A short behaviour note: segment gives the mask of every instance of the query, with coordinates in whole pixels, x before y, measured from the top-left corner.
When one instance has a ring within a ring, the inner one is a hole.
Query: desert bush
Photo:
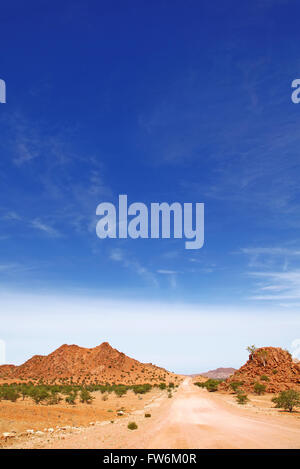
[[[292,412],[294,407],[300,406],[300,392],[299,392],[295,390],[291,389],[286,391],[282,391],[279,395],[279,396],[273,398],[272,401],[276,404],[275,407],[278,408],[282,408],[289,411],[290,412]]]
[[[30,394],[30,396],[36,404],[38,404],[43,401],[49,398],[49,394],[47,390],[44,386],[38,386],[33,388]]]
[[[278,370],[277,369],[273,369],[272,372],[274,375],[278,373]]]
[[[238,404],[243,405],[245,405],[249,400],[247,395],[243,393],[239,393],[235,396],[238,403]]]
[[[51,405],[55,405],[59,403],[62,399],[62,398],[57,395],[57,394],[54,394],[50,395],[47,399],[47,404]]]
[[[162,390],[166,389],[167,385],[166,387],[166,383],[161,382],[159,385],[159,388]]]
[[[146,384],[140,385],[136,385],[132,386],[132,388],[135,394],[144,394],[148,392],[152,389],[152,385],[147,383]]]
[[[265,385],[258,382],[257,381],[254,385],[254,390],[255,394],[260,395],[264,394],[266,389],[266,386]]]
[[[115,394],[120,397],[121,397],[127,393],[127,387],[125,386],[119,385],[121,386],[116,386],[114,389]]]
[[[134,430],[138,428],[138,425],[134,422],[129,422],[127,428],[131,430]]]
[[[150,418],[151,416],[151,414],[149,413],[145,413],[145,418]]]
[[[69,404],[74,405],[76,404],[76,400],[77,394],[73,393],[72,393],[67,396],[66,395],[65,401]]]
[[[209,392],[213,392],[217,391],[218,387],[222,380],[214,379],[208,379],[207,381],[203,382],[195,382],[194,384],[199,387],[204,388],[206,388]]]
[[[82,389],[80,393],[80,401],[83,403],[91,404],[91,403],[94,398],[87,389]]]
[[[12,402],[16,402],[20,395],[16,389],[12,387],[8,387],[6,388],[4,387],[0,389],[0,400],[8,400]]]
[[[243,385],[243,381],[232,381],[230,384],[231,389],[235,392],[237,392],[240,386]]]
[[[207,387],[205,385],[205,382],[195,382],[194,385],[199,387],[203,388]]]
[[[218,390],[218,385],[220,384],[220,380],[212,379],[208,379],[205,383],[205,385],[206,389],[210,392],[214,392]]]
[[[172,393],[170,391],[168,394],[168,398],[172,398]]]
[[[269,377],[267,375],[263,375],[259,378],[263,381],[270,381]]]

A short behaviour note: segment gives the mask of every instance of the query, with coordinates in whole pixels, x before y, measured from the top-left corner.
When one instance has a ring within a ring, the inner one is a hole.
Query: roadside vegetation
[[[219,384],[224,380],[218,379],[208,379],[207,381],[203,382],[196,382],[193,384],[199,387],[204,388],[205,388],[210,392],[214,392],[218,390],[218,388]]]
[[[134,430],[138,428],[138,425],[134,422],[129,422],[127,428],[131,430]]]
[[[297,390],[289,389],[291,390],[282,391],[279,395],[279,396],[272,398],[272,402],[276,404],[275,407],[278,408],[282,408],[291,412],[293,411],[294,407],[299,407],[300,405],[300,392],[296,391]]]
[[[31,382],[19,383],[4,384],[0,385],[0,400],[6,400],[14,402],[20,399],[30,398],[36,404],[53,405],[58,404],[63,401],[70,405],[75,405],[79,402],[82,403],[91,404],[94,398],[93,393],[99,391],[102,393],[102,400],[107,400],[110,394],[113,393],[120,398],[125,395],[128,391],[132,391],[137,395],[143,395],[155,388],[164,389],[170,393],[175,387],[172,382],[168,386],[163,383],[152,385],[147,383],[142,385],[107,384],[103,385],[80,385],[76,384],[58,385],[42,384],[44,383],[35,384]]]

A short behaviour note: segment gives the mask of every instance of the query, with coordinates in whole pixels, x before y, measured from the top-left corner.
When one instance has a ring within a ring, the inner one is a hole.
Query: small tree
[[[49,394],[47,390],[43,387],[38,387],[34,388],[31,394],[31,398],[33,399],[36,404],[38,404],[43,401],[49,398]]]
[[[258,351],[257,354],[261,361],[264,367],[266,366],[266,362],[268,355],[268,351],[263,349],[262,349]]]
[[[281,392],[278,397],[275,397],[271,400],[276,404],[275,407],[278,408],[282,408],[289,411],[290,412],[292,412],[294,407],[299,406],[300,406],[300,392],[296,391],[297,390],[289,389],[291,390],[283,391]]]
[[[251,345],[249,346],[245,349],[249,352],[250,356],[250,359],[253,359],[254,354],[257,349],[256,349],[255,345]]]

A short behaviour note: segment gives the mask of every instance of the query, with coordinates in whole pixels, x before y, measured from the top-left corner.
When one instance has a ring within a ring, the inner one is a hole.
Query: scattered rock
[[[4,439],[13,438],[15,435],[12,433],[8,432],[4,432],[3,434],[2,432],[2,436]]]

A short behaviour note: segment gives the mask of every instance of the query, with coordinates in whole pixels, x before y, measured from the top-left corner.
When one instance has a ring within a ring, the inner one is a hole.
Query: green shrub
[[[300,392],[299,392],[295,390],[291,389],[286,391],[282,391],[279,395],[279,396],[273,398],[272,401],[276,404],[275,407],[278,408],[282,408],[289,411],[290,412],[292,412],[294,407],[300,406]]]
[[[49,394],[46,388],[43,387],[45,386],[36,386],[38,387],[34,387],[30,395],[30,396],[36,404],[38,404],[43,401],[49,398]]]
[[[222,380],[214,379],[208,379],[207,381],[203,382],[195,382],[194,385],[195,385],[202,388],[206,388],[209,392],[213,392],[217,391],[218,387]]]
[[[278,370],[277,369],[273,369],[272,372],[274,375],[278,373]]]
[[[80,393],[80,401],[83,403],[91,404],[91,403],[94,398],[87,389],[82,389]]]
[[[76,397],[77,397],[76,394],[73,393],[73,394],[68,395],[65,399],[65,400],[68,404],[75,405]]]
[[[245,405],[249,400],[247,395],[243,393],[239,393],[235,396],[238,403],[238,404],[243,405]]]
[[[148,392],[152,389],[152,385],[147,383],[146,384],[140,385],[136,385],[132,386],[132,388],[135,394],[144,394]]]
[[[259,378],[263,381],[270,381],[269,377],[267,375],[263,375]]]
[[[51,405],[55,405],[59,403],[62,399],[61,397],[57,396],[57,394],[54,394],[50,395],[47,399],[47,404]]]
[[[207,387],[205,385],[205,382],[195,382],[194,385],[199,387],[203,388]]]
[[[121,397],[127,393],[127,387],[125,386],[119,386],[115,388],[114,391],[117,396]]]
[[[20,395],[16,389],[12,387],[7,387],[7,389],[3,388],[0,391],[0,401],[1,399],[5,400],[8,400],[12,402],[16,402]]]
[[[129,428],[127,429],[134,430],[138,428],[138,425],[134,422],[129,422],[127,427]]]
[[[205,383],[205,385],[206,389],[210,392],[214,392],[218,390],[218,385],[220,384],[220,380],[212,379],[208,379]]]
[[[257,381],[254,385],[254,390],[255,394],[259,395],[263,395],[265,393],[266,387],[265,385],[258,382]]]
[[[232,381],[230,384],[231,389],[235,392],[237,392],[239,388],[243,383],[243,381]]]

